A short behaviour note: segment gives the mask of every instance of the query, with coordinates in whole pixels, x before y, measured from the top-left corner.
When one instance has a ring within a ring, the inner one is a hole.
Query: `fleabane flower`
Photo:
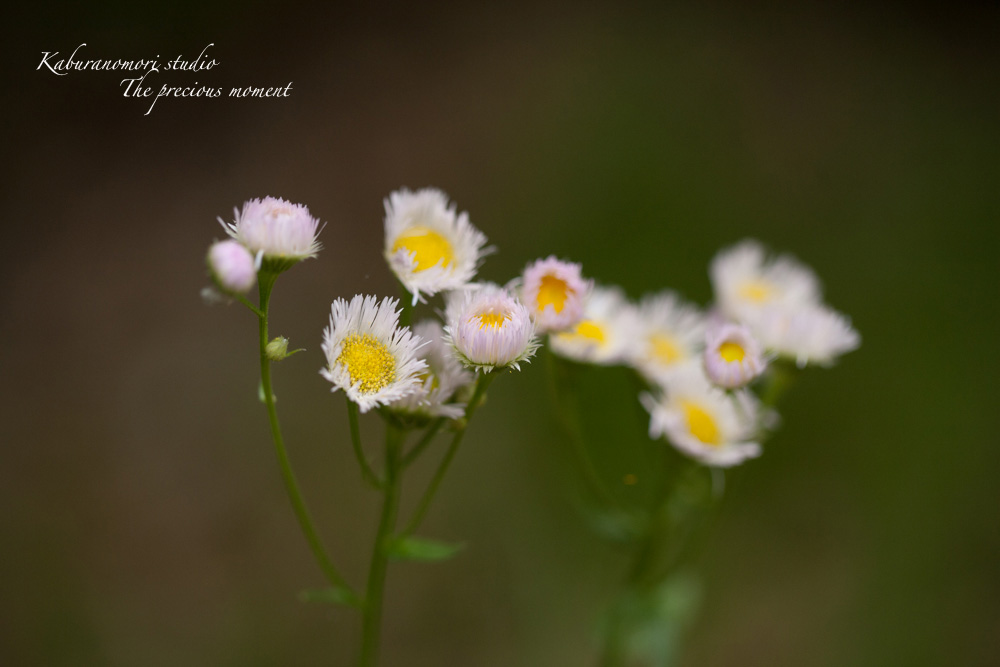
[[[422,385],[421,374],[427,370],[427,364],[416,355],[422,341],[407,328],[398,326],[398,301],[387,297],[378,302],[376,297],[357,295],[349,302],[339,298],[332,303],[329,327],[324,329],[322,348],[327,358],[327,367],[321,370],[321,375],[334,384],[332,391],[343,389],[351,401],[357,403],[362,414],[376,406],[389,404],[417,391]]]
[[[441,324],[435,320],[424,320],[413,326],[414,334],[426,342],[419,352],[427,364],[427,369],[419,375],[423,381],[416,391],[390,404],[389,408],[394,411],[421,416],[457,419],[464,415],[465,404],[460,401],[453,402],[458,391],[472,382],[475,376],[464,367],[444,339],[444,332]]]
[[[748,320],[765,307],[775,304],[793,305],[816,304],[820,302],[821,295],[820,284],[813,271],[788,255],[769,257],[761,244],[752,240],[746,240],[717,254],[710,265],[710,274],[717,303],[723,314],[734,320]]]
[[[491,250],[485,247],[487,240],[484,234],[470,224],[467,212],[456,213],[456,208],[440,190],[428,188],[414,192],[404,189],[391,193],[385,201],[385,256],[390,267],[408,291],[413,294],[413,304],[424,300],[423,296],[461,288],[472,280],[482,259]]]
[[[539,345],[528,309],[504,288],[487,282],[448,294],[445,318],[447,324],[445,328],[446,338],[464,365],[477,371],[488,372],[496,368],[513,367],[520,370],[519,363],[528,360],[533,356]]]
[[[213,243],[208,253],[207,262],[213,278],[218,286],[226,292],[242,294],[247,292],[256,282],[256,270],[253,256],[242,244],[235,240],[229,239]]]
[[[730,323],[722,323],[712,327],[707,331],[703,356],[704,369],[707,377],[713,384],[728,389],[733,389],[745,386],[762,373],[766,367],[767,362],[760,344],[745,325]]]
[[[578,324],[583,317],[583,303],[592,286],[592,281],[584,280],[581,274],[581,265],[562,261],[551,255],[549,258],[540,259],[527,266],[522,276],[521,298],[534,319],[537,331],[543,333],[566,330]]]
[[[550,341],[553,352],[576,361],[606,365],[622,363],[630,357],[637,340],[639,323],[635,308],[627,300],[622,290],[616,287],[606,287],[596,286],[585,299],[583,319],[569,331],[551,334]]]
[[[789,306],[775,305],[764,309],[747,320],[757,337],[765,348],[781,356],[791,358],[801,367],[808,364],[831,365],[840,355],[858,348],[861,341],[859,333],[854,329],[846,316],[826,306],[810,304],[799,306]]]
[[[307,206],[272,197],[248,200],[240,211],[234,208],[235,222],[227,224],[219,217],[220,222],[229,235],[245,246],[258,260],[282,260],[290,264],[316,255],[321,247],[317,239],[319,231],[319,221],[310,214]]]
[[[640,397],[643,404],[651,414],[649,434],[651,438],[665,437],[679,451],[707,465],[719,467],[730,467],[750,458],[760,456],[761,446],[752,439],[757,429],[758,404],[748,395],[739,403],[720,389],[712,385],[705,376],[700,364],[692,362],[674,371],[658,398],[647,392]]]
[[[704,345],[705,317],[697,307],[686,302],[674,292],[668,290],[643,297],[637,311],[639,326],[637,339],[630,351],[630,361],[649,381],[661,384],[665,381],[666,376],[679,365],[697,357]]]

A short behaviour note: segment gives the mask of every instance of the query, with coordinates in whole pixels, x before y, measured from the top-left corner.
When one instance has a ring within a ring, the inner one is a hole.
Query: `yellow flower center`
[[[539,312],[543,311],[546,306],[551,304],[556,313],[560,313],[563,309],[568,295],[569,289],[567,283],[563,280],[551,275],[545,275],[542,279],[538,292],[537,299],[537,307]]]
[[[392,249],[394,253],[403,248],[414,255],[416,266],[414,270],[418,272],[431,268],[439,264],[443,267],[450,265],[454,259],[452,247],[448,240],[438,233],[426,227],[417,225],[407,230],[396,239]]]
[[[709,445],[719,445],[721,441],[720,433],[716,423],[712,416],[700,406],[696,403],[688,401],[682,401],[681,405],[685,415],[689,430],[692,435],[703,443]]]
[[[599,323],[592,320],[583,320],[576,326],[572,332],[559,334],[562,337],[570,339],[587,339],[601,344],[605,344],[606,338],[605,331]]]
[[[739,290],[739,295],[750,301],[757,303],[762,303],[770,299],[773,295],[774,289],[771,285],[762,281],[748,281],[741,286]]]
[[[649,341],[654,359],[661,363],[669,365],[678,361],[684,357],[683,353],[673,338],[663,334],[654,334],[649,337]]]
[[[725,341],[719,348],[719,354],[725,362],[742,362],[745,355],[745,351],[739,344],[729,341]]]
[[[342,350],[336,361],[346,368],[350,376],[352,385],[360,383],[359,390],[363,393],[373,393],[384,388],[394,381],[396,376],[396,362],[388,347],[370,334],[352,334],[346,337],[341,346]]]
[[[480,324],[480,329],[483,329],[488,326],[495,327],[502,327],[508,318],[505,314],[492,312],[486,312],[473,317],[478,317]]]

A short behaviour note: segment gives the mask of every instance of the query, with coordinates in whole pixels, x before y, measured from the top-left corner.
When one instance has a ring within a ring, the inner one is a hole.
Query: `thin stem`
[[[782,359],[778,359],[770,364],[765,384],[761,391],[761,401],[765,407],[775,407],[796,379],[800,370],[790,362]]]
[[[443,416],[432,422],[419,442],[415,445],[403,456],[401,464],[404,468],[409,466],[414,461],[415,461],[431,442],[446,420]]]
[[[383,595],[388,562],[387,547],[394,531],[400,497],[400,454],[403,432],[388,422],[386,429],[386,448],[384,500],[371,560],[366,590],[363,615],[362,642],[360,667],[374,667],[377,661],[382,611]]]
[[[346,400],[348,412],[351,438],[354,452],[360,466],[363,479],[372,486],[377,489],[383,488],[384,484],[371,467],[364,454],[361,444],[357,405],[348,397]]]
[[[250,302],[247,298],[240,294],[233,294],[233,297],[242,304],[244,305],[260,318],[265,317],[264,313]]]
[[[592,493],[607,505],[624,509],[621,501],[611,493],[597,469],[587,450],[580,425],[579,412],[572,389],[564,388],[560,378],[559,362],[550,349],[546,347],[547,367],[549,372],[551,392],[558,409],[558,415],[584,478]]]
[[[498,371],[492,371],[483,374],[478,377],[474,393],[467,406],[465,415],[466,425],[457,430],[446,453],[433,477],[431,482],[420,501],[412,518],[403,531],[401,535],[410,535],[417,529],[425,516],[436,493],[457,451],[468,426],[489,385],[498,373]]]
[[[261,310],[259,321],[260,343],[261,382],[276,453],[288,495],[301,528],[317,562],[330,584],[346,591],[352,604],[360,604],[360,600],[335,567],[326,552],[315,528],[293,472],[281,432],[276,411],[270,373],[270,362],[266,354],[266,348],[268,341],[268,315],[269,301],[276,275],[261,273],[259,285]]]

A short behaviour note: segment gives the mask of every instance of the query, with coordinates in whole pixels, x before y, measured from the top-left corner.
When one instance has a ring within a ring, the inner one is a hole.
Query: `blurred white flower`
[[[550,339],[552,351],[567,358],[582,362],[609,365],[623,363],[631,356],[638,341],[639,321],[635,309],[628,301],[620,288],[596,286],[585,300],[583,319],[569,331],[551,334]]]
[[[719,467],[729,467],[761,454],[761,446],[751,439],[756,431],[758,408],[757,404],[748,394],[738,402],[708,381],[699,363],[691,362],[672,372],[663,392],[657,398],[647,392],[640,397],[643,404],[651,414],[649,435],[653,438],[665,437],[679,451],[707,465]]]
[[[459,390],[472,383],[475,375],[466,369],[455,355],[453,349],[444,341],[444,332],[441,324],[435,320],[424,320],[413,326],[414,334],[427,343],[420,350],[420,356],[426,361],[428,368],[421,376],[423,382],[416,391],[392,403],[389,407],[395,411],[433,417],[461,418],[464,414],[465,404],[461,402],[452,402]]]
[[[709,328],[706,334],[706,345],[703,356],[705,373],[711,382],[723,388],[732,389],[745,386],[762,373],[768,364],[760,345],[747,326],[730,323],[724,323]]]
[[[831,365],[838,356],[858,348],[861,341],[859,333],[854,329],[847,317],[823,305],[808,304],[795,306],[775,305],[763,309],[748,321],[761,343],[768,349],[779,355],[793,359],[800,367],[813,363],[823,365]]]
[[[765,307],[775,304],[790,306],[819,303],[821,296],[819,282],[812,270],[789,256],[768,257],[763,246],[756,241],[746,240],[717,254],[709,268],[717,304],[724,315],[735,320],[748,320]]]
[[[674,292],[663,291],[643,298],[638,309],[639,332],[636,343],[631,349],[631,363],[651,382],[662,384],[666,380],[666,376],[680,364],[695,358],[704,346],[705,317],[697,307],[686,302]]]

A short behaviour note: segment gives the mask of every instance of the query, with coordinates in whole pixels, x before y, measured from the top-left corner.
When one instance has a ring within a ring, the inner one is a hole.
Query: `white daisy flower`
[[[763,246],[756,241],[748,240],[720,252],[711,262],[710,273],[717,303],[724,315],[737,320],[746,320],[770,304],[802,304],[819,303],[821,296],[820,284],[813,271],[789,256],[768,257]]]
[[[528,309],[504,288],[488,283],[481,283],[448,295],[445,319],[448,324],[445,328],[446,339],[464,364],[478,371],[488,372],[496,368],[511,366],[519,370],[519,363],[533,356],[539,345]]]
[[[422,385],[421,375],[428,365],[415,355],[422,341],[411,333],[408,327],[398,328],[398,301],[387,297],[379,303],[376,297],[357,295],[349,302],[341,298],[334,301],[331,308],[330,324],[324,331],[322,348],[327,358],[328,366],[321,370],[321,375],[334,384],[332,391],[343,389],[350,400],[357,403],[362,414],[374,407],[391,403],[419,390]]]
[[[322,245],[316,240],[319,232],[319,221],[311,216],[306,206],[289,202],[280,198],[266,197],[262,199],[253,199],[246,202],[241,212],[234,208],[235,221],[228,224],[219,219],[227,233],[246,247],[257,258],[258,267],[262,259],[285,260],[292,263],[311,257],[315,257]]]
[[[830,366],[839,355],[855,350],[860,344],[860,335],[852,326],[849,319],[841,313],[822,305],[809,304],[797,306],[774,305],[764,309],[755,315],[748,321],[763,346],[781,356],[792,358],[801,367],[811,363]]]
[[[699,364],[692,362],[672,373],[662,395],[657,398],[647,392],[640,397],[643,404],[651,414],[650,438],[664,437],[679,451],[707,465],[719,467],[730,467],[761,454],[759,443],[750,440],[756,431],[758,406],[748,395],[738,404],[722,390],[712,385],[705,376]]]
[[[581,265],[561,261],[553,256],[544,259],[540,259],[527,266],[523,274],[523,285],[521,289],[521,298],[531,313],[539,333],[543,333],[565,330],[577,324],[583,317],[583,303],[592,286],[592,281],[582,279]]]
[[[638,339],[639,321],[634,308],[628,301],[620,287],[594,287],[585,301],[583,319],[570,331],[552,334],[550,340],[552,351],[560,355],[580,362],[610,365],[622,363],[631,356]]]
[[[424,416],[457,419],[463,417],[465,410],[465,404],[460,402],[451,402],[458,391],[472,383],[474,375],[464,367],[444,340],[444,331],[441,324],[435,320],[424,320],[413,326],[414,334],[428,343],[420,351],[428,367],[421,375],[422,383],[415,392],[392,403],[389,407],[395,411]]]
[[[250,253],[242,244],[235,240],[231,239],[215,243],[210,247],[207,260],[212,276],[219,287],[229,293],[245,293],[256,283],[256,271],[253,257]]]
[[[668,290],[642,298],[638,309],[639,331],[637,343],[631,350],[631,363],[651,382],[662,384],[666,376],[680,364],[695,358],[704,346],[705,317],[697,307],[686,302],[674,292]]]
[[[427,188],[414,192],[404,189],[392,193],[385,201],[385,256],[390,267],[409,292],[413,293],[413,304],[424,300],[423,295],[433,295],[440,291],[460,289],[472,280],[482,259],[491,249],[485,247],[487,240],[484,234],[471,225],[467,213],[457,214],[455,204],[449,205],[447,196],[439,190]]]
[[[706,347],[703,355],[704,369],[711,382],[718,386],[728,389],[733,389],[745,386],[762,373],[767,366],[767,362],[760,344],[747,326],[733,323],[724,323],[710,328],[706,335]]]

